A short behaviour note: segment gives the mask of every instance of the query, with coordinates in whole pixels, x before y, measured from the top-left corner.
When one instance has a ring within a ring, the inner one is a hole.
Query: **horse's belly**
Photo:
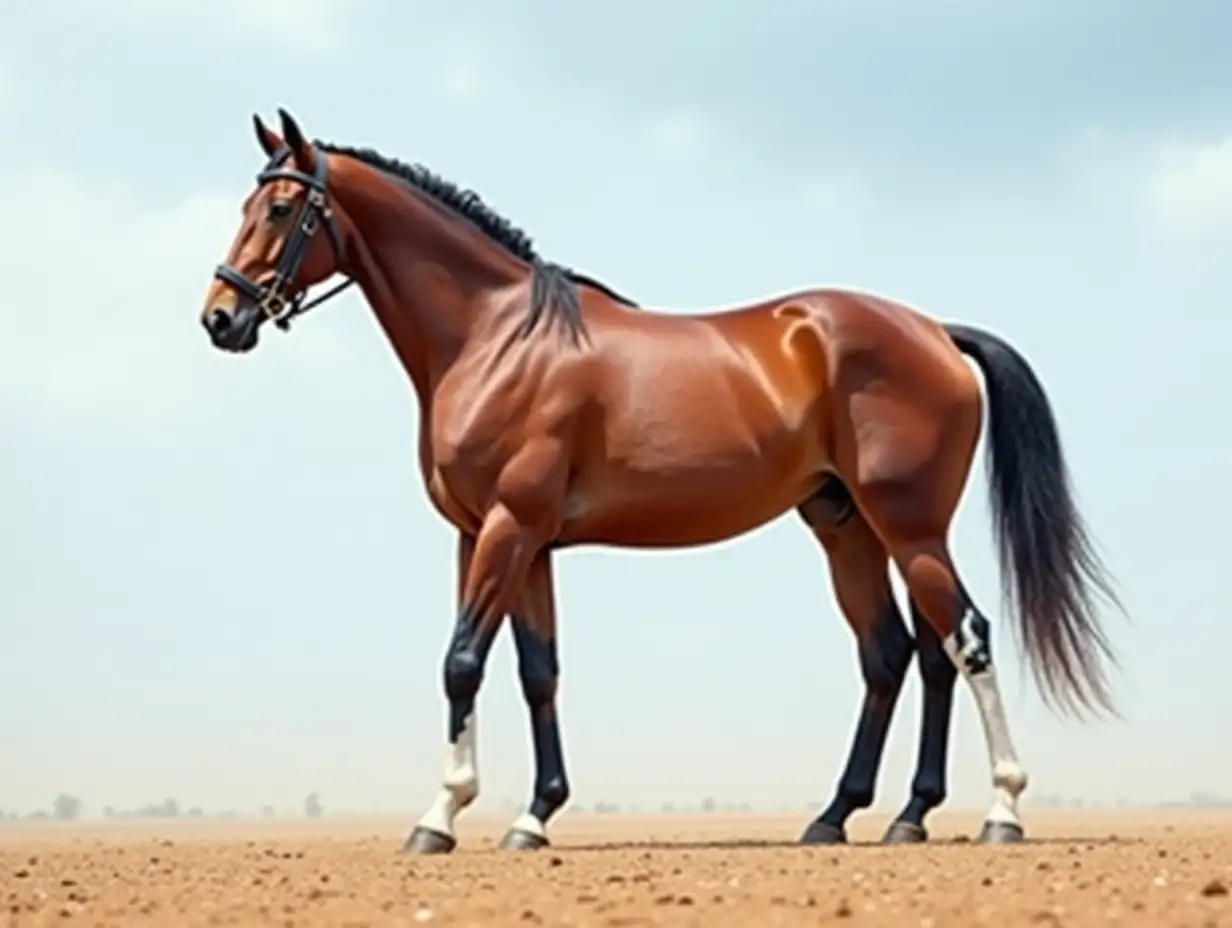
[[[565,501],[560,541],[564,543],[594,543],[633,547],[685,547],[714,543],[752,531],[774,519],[809,496],[820,485],[824,472],[824,463],[801,448],[801,453],[723,462],[710,466],[649,471],[611,469],[599,474],[581,474],[573,484]]]

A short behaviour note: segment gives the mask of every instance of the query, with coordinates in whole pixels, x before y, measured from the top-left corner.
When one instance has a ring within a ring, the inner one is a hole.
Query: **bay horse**
[[[850,753],[832,801],[802,832],[804,844],[842,843],[850,814],[871,805],[888,728],[913,654],[924,683],[918,759],[909,800],[885,832],[885,843],[924,842],[926,815],[945,799],[953,687],[958,674],[967,680],[981,718],[989,753],[993,799],[978,839],[999,845],[1024,839],[1017,803],[1028,780],[1011,738],[990,643],[990,624],[960,580],[946,538],[983,429],[984,397],[967,355],[982,370],[987,394],[989,477],[998,553],[1016,629],[1042,694],[1053,710],[1116,712],[1107,677],[1117,660],[1100,625],[1096,594],[1120,604],[1075,503],[1050,401],[1027,361],[1003,339],[976,328],[939,323],[908,307],[870,294],[817,288],[718,311],[684,314],[645,310],[597,281],[541,258],[528,238],[475,196],[429,171],[366,150],[308,140],[292,116],[280,109],[281,136],[254,116],[257,141],[268,159],[244,205],[241,227],[207,291],[200,320],[215,348],[234,353],[250,352],[267,320],[284,329],[305,310],[307,289],[337,274],[359,286],[413,385],[420,409],[419,464],[434,509],[457,530],[458,581],[455,622],[443,661],[447,738],[442,789],[407,838],[406,851],[443,854],[456,847],[455,819],[478,795],[475,704],[491,645],[509,616],[534,753],[533,797],[500,842],[508,850],[545,847],[548,822],[570,796],[555,696],[559,677],[552,554],[577,544],[653,548],[700,546],[744,534],[794,509],[827,554],[836,599],[855,637],[865,691]],[[908,631],[889,584],[892,563],[906,582],[914,634]]]

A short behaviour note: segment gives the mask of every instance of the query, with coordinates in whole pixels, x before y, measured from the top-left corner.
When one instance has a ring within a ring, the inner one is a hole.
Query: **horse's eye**
[[[293,208],[291,202],[280,200],[272,203],[269,208],[268,213],[268,218],[272,221],[279,221],[287,219],[291,214]]]

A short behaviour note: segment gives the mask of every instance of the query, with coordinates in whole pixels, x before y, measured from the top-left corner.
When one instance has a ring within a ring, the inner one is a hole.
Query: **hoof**
[[[1012,823],[986,821],[978,838],[979,843],[1000,845],[1022,843],[1025,839],[1024,830],[1020,825]]]
[[[500,850],[533,851],[549,846],[549,839],[541,834],[518,828],[511,828],[504,836],[499,845]]]
[[[403,848],[404,852],[416,854],[446,854],[454,850],[457,842],[455,837],[421,826],[416,826],[411,833]]]
[[[847,844],[847,837],[844,829],[827,824],[818,820],[814,820],[807,827],[798,842],[807,845],[824,845]]]
[[[925,843],[929,840],[927,831],[923,826],[909,822],[896,820],[889,825],[882,839],[882,844],[889,845],[916,844]]]

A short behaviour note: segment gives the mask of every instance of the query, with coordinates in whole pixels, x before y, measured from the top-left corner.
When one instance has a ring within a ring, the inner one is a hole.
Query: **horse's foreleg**
[[[479,788],[476,759],[475,701],[483,679],[487,658],[501,623],[522,584],[533,549],[527,543],[524,530],[508,509],[498,503],[488,515],[474,541],[461,540],[459,608],[455,629],[444,660],[443,681],[448,703],[448,736],[442,790],[407,839],[406,850],[424,853],[446,853],[455,847],[454,820],[478,796]]]
[[[569,800],[569,789],[555,700],[559,673],[556,640],[555,605],[550,551],[543,550],[535,558],[529,570],[524,590],[511,615],[518,660],[519,679],[529,714],[535,774],[532,797],[527,811],[516,819],[501,843],[502,848],[524,850],[541,848],[549,844],[546,829],[547,821]]]
[[[457,815],[474,801],[479,792],[476,728],[474,705],[488,655],[499,628],[500,616],[482,615],[465,600],[464,592],[476,550],[476,539],[460,533],[458,543],[458,612],[443,662],[443,682],[448,704],[447,740],[441,789],[408,838],[404,849],[419,853],[444,853],[456,847],[454,824]]]
[[[460,585],[458,626],[445,659],[444,684],[449,703],[449,738],[443,791],[413,831],[407,843],[409,851],[450,851],[456,844],[452,820],[478,793],[474,739],[474,706],[490,648],[504,616],[529,600],[534,608],[519,618],[518,650],[523,662],[523,690],[541,706],[545,668],[551,668],[551,692],[555,684],[555,652],[524,630],[546,628],[542,594],[544,582],[528,584],[532,564],[559,527],[559,508],[569,469],[558,440],[545,436],[527,442],[502,470],[492,488],[494,498],[475,539]],[[543,576],[550,591],[550,576]],[[545,712],[551,717],[551,700]]]

